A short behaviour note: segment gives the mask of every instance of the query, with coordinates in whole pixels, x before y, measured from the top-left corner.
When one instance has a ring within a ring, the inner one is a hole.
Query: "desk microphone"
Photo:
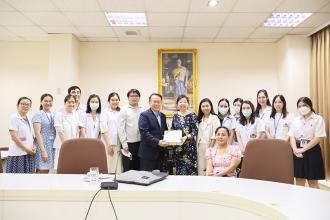
[[[116,179],[118,177],[116,176],[117,174],[118,160],[119,158],[122,154],[120,150],[117,153],[118,156],[116,162],[115,172],[114,176],[115,174],[113,181],[109,182],[102,182],[101,185],[101,189],[108,190],[117,190],[118,188],[118,183]]]

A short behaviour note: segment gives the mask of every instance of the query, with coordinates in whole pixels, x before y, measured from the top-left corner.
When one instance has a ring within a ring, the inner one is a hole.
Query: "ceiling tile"
[[[148,28],[146,27],[113,27],[113,29],[118,37],[123,38],[147,38],[149,37]],[[137,36],[127,36],[125,32],[127,31],[136,31],[140,34]]]
[[[5,25],[14,26],[21,26],[28,25],[32,25],[34,24],[30,21],[28,19],[18,12],[1,12],[0,15],[0,25],[7,26]]]
[[[319,12],[329,12],[330,14],[330,1],[329,3],[320,9]]]
[[[300,27],[315,27],[315,28],[324,24],[330,21],[330,13],[315,13],[312,15],[299,25],[297,26]]]
[[[202,43],[210,43],[214,42],[214,39],[210,38],[185,38],[181,41],[185,42],[189,42]]]
[[[136,38],[138,37],[133,38],[129,37],[131,38],[119,38],[119,41],[122,42],[148,42],[149,40],[149,38]]]
[[[150,37],[155,38],[181,38],[183,35],[184,28],[182,27],[150,27],[149,29]]]
[[[200,28],[186,27],[184,33],[184,38],[209,38],[213,39],[215,37],[219,30],[219,28]]]
[[[186,25],[192,27],[220,27],[223,23],[228,14],[224,13],[190,13],[188,16]]]
[[[89,41],[88,38],[84,37],[79,37],[79,41],[82,42],[88,42]]]
[[[261,38],[257,39],[248,39],[244,42],[259,43],[274,43],[278,41],[280,39],[276,38]]]
[[[109,23],[108,23],[104,13],[100,12],[64,12],[65,14],[71,22],[73,24],[77,26],[109,26]]]
[[[250,12],[248,13],[255,12],[271,12],[279,5],[282,0],[238,0],[238,1],[235,5],[233,12]]]
[[[106,0],[98,0],[102,9],[105,11],[114,12],[144,12],[145,10],[144,5],[144,1],[142,0],[110,0],[112,1]]]
[[[17,9],[21,11],[57,11],[58,9],[54,6],[50,0],[6,0],[10,5]]]
[[[218,38],[223,38],[227,39],[232,38],[245,38],[249,36],[255,29],[256,28],[251,27],[243,28],[245,27],[235,28],[225,27],[221,29],[217,37]]]
[[[60,9],[62,11],[77,11],[81,12],[88,11],[101,11],[101,9],[98,4],[97,1],[98,0],[52,0],[56,7]]]
[[[246,38],[218,38],[214,40],[214,42],[218,42],[231,43],[245,42]]]
[[[213,8],[208,6],[207,3],[207,1],[196,0],[192,0],[191,3],[190,12],[230,12],[232,9],[235,3],[235,1],[231,0],[221,0],[218,6]]]
[[[25,16],[29,18],[35,23],[39,25],[64,26],[70,26],[71,24],[69,20],[60,12],[27,12],[26,11]]]
[[[116,37],[116,33],[113,31],[112,27],[85,27],[81,26],[76,28],[79,30],[80,34],[81,33],[86,37]]]
[[[0,1],[0,11],[15,11],[15,9],[3,1]]]
[[[48,39],[47,35],[43,35],[41,36],[27,36],[23,37],[25,41],[48,41]]]
[[[256,27],[261,25],[266,19],[270,14],[268,13],[231,13],[226,20],[224,24],[225,27]]]
[[[60,34],[69,33],[73,34],[78,37],[82,37],[83,36],[76,28],[72,26],[73,27],[59,26],[42,26],[43,29],[49,34]]]
[[[145,0],[146,11],[149,12],[188,12],[190,4],[189,6],[189,4],[190,0]]]
[[[0,39],[2,38],[6,38],[10,39],[10,37],[16,37],[16,35],[12,33],[3,27],[0,27]]]
[[[108,37],[108,38],[105,37],[101,38],[103,37],[97,38],[90,37],[86,39],[88,39],[88,41],[97,42],[118,42],[119,40],[119,38],[112,38]]]
[[[182,13],[147,13],[147,18],[148,26],[181,26],[181,27],[185,25],[186,15],[188,14]]]
[[[261,28],[257,28],[250,36],[250,38],[279,38],[286,34],[287,33],[291,30],[293,29],[291,28],[275,28],[259,27]]]
[[[25,37],[43,37],[47,35],[47,33],[38,27],[36,26],[8,26],[7,29],[18,36]]]
[[[325,5],[330,1],[328,0],[284,0],[276,10],[276,12],[315,12]]]
[[[153,42],[181,42],[182,40],[182,38],[151,38],[150,40]]]
[[[293,34],[302,35],[306,35],[310,33],[315,29],[313,28],[294,28],[287,34]]]

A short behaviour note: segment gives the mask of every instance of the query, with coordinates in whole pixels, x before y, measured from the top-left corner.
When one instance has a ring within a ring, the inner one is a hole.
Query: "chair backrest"
[[[78,138],[76,139],[71,139],[64,142],[62,144],[59,155],[57,171],[58,174],[85,174],[89,171],[90,167],[99,167],[99,173],[108,173],[107,165],[107,161],[105,148],[103,144],[100,140],[96,139],[88,138]]]
[[[0,147],[0,173],[3,173],[3,167],[1,155],[1,151],[8,151],[8,147]]]
[[[293,175],[294,171],[293,166],[293,156],[292,149],[289,142],[283,140],[271,139],[264,140],[252,140],[248,142],[245,152],[240,175],[240,178],[245,178],[262,180],[278,182],[292,184],[294,183],[294,179]]]

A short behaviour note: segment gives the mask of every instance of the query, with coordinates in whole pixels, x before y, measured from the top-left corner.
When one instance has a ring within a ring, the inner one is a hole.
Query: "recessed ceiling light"
[[[105,12],[105,15],[107,19],[111,26],[147,26],[146,18],[145,13],[125,13],[109,12]]]
[[[264,27],[295,27],[297,26],[313,14],[311,13],[272,13],[272,14],[263,24]]]
[[[219,1],[217,0],[208,0],[208,6],[210,7],[214,7],[218,5],[219,3]]]

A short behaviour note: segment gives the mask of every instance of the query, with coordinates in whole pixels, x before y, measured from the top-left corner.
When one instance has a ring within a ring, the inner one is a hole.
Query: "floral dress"
[[[180,175],[197,175],[197,157],[196,138],[198,131],[196,116],[193,112],[183,116],[176,113],[173,115],[172,126],[172,130],[183,130],[183,137],[189,134],[193,137],[186,140],[184,144],[180,146],[174,146],[172,158],[173,168],[173,174]]]

